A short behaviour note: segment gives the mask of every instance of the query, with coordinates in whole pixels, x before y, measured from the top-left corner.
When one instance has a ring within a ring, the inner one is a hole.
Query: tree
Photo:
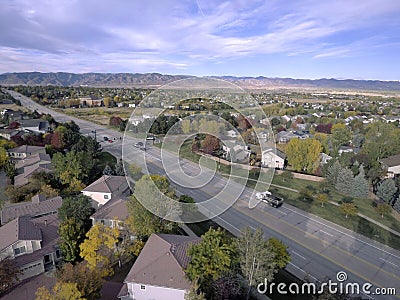
[[[321,203],[321,207],[324,207],[324,203],[327,203],[328,201],[328,195],[324,193],[320,193],[322,194],[317,194],[316,197],[317,201]]]
[[[185,295],[185,300],[206,300],[206,297],[204,293],[199,290],[199,286],[197,282],[192,282],[189,290]]]
[[[115,175],[120,176],[125,176],[124,168],[122,159],[118,159],[120,160],[115,164],[114,170],[115,168]]]
[[[81,297],[81,294],[77,288],[77,284],[75,283],[69,283],[57,282],[51,291],[50,291],[45,287],[43,286],[38,289],[35,294],[36,298],[34,299],[39,300],[84,300],[86,299]]]
[[[331,133],[332,142],[333,144],[336,148],[342,146],[342,145],[346,145],[350,142],[352,135],[350,128],[346,126],[347,125],[341,123],[337,123],[332,126]]]
[[[142,168],[134,163],[130,163],[132,164],[129,164],[128,169],[130,176],[135,180],[139,180],[142,176]]]
[[[110,126],[119,127],[120,125],[123,121],[121,117],[117,116],[112,116],[111,118],[110,116],[109,124]]]
[[[338,174],[336,183],[335,188],[342,193],[343,193],[351,196],[354,185],[354,179],[352,171],[348,168],[342,168],[341,172]]]
[[[355,215],[357,211],[357,208],[354,203],[348,202],[343,202],[340,206],[341,210],[345,215],[346,218],[348,218],[348,215]]]
[[[99,271],[97,269],[93,270],[89,269],[86,262],[81,262],[74,265],[70,263],[64,264],[62,268],[56,273],[57,280],[64,283],[72,283],[76,284],[78,290],[81,294],[81,296],[89,300],[93,300],[98,299],[101,297],[100,291],[103,285],[104,281],[100,275]]]
[[[111,103],[111,98],[109,97],[104,97],[103,102],[104,106],[106,107],[110,107]]]
[[[277,270],[277,264],[275,261],[275,253],[271,245],[265,239],[261,230],[259,228],[255,231],[247,227],[243,230],[241,230],[240,235],[236,241],[236,246],[238,250],[240,267],[242,273],[247,284],[250,288],[256,285],[256,284],[265,280],[272,281],[275,273]],[[247,295],[247,299],[250,292],[249,288]]]
[[[400,194],[395,201],[393,205],[393,209],[398,213],[400,213]]]
[[[58,211],[59,218],[62,222],[68,219],[73,218],[78,224],[83,225],[91,222],[89,218],[93,212],[93,209],[91,203],[91,199],[87,196],[80,194],[81,195],[72,196],[64,198],[61,206]]]
[[[88,264],[88,268],[92,271],[97,269],[100,273],[101,277],[104,277],[112,275],[113,271],[110,264],[112,255],[118,241],[119,232],[117,228],[111,228],[97,222],[86,234],[87,239],[80,245],[80,255]]]
[[[235,257],[236,255],[234,246],[230,240],[222,230],[218,228],[217,230],[210,228],[209,231],[202,235],[201,240],[198,244],[193,244],[188,248],[187,253],[191,258],[191,259],[185,271],[186,274],[191,281],[197,281],[199,284],[202,291],[207,291],[211,285],[212,282],[220,278],[231,270],[235,262]]]
[[[5,291],[10,288],[16,283],[18,279],[18,275],[21,273],[14,263],[16,262],[8,257],[5,258],[1,260],[0,261],[0,294],[1,294]]]
[[[298,139],[291,139],[286,148],[286,153],[289,164],[297,171],[305,171],[311,173],[315,171],[319,164],[320,156],[322,149],[321,143],[314,139],[308,139],[304,140]]]
[[[385,203],[378,203],[376,207],[377,212],[381,215],[382,219],[384,216],[384,215],[389,214],[392,210],[391,206],[389,204]]]
[[[376,195],[381,199],[388,204],[391,204],[391,202],[397,190],[394,180],[388,178],[383,180],[378,184]]]
[[[2,147],[0,147],[0,169],[5,167],[4,166],[8,163],[9,160],[9,157],[6,150]]]
[[[85,235],[84,226],[78,222],[73,218],[68,218],[61,222],[58,230],[60,237],[60,242],[59,240],[60,249],[63,255],[63,260],[67,262],[75,262],[79,257],[80,250],[79,247],[83,240]]]
[[[333,186],[335,186],[336,185],[338,176],[342,170],[342,167],[339,161],[337,160],[333,161],[332,159],[332,163],[330,162],[328,162],[329,165],[326,172],[326,178],[329,184]]]
[[[15,164],[10,161],[7,161],[3,167],[4,170],[8,178],[12,179],[16,176],[17,172],[16,171]]]
[[[215,136],[208,134],[207,133],[204,139],[201,144],[202,148],[202,150],[204,153],[211,154],[215,151],[219,150],[220,148],[220,146],[219,139]]]
[[[184,134],[188,134],[192,131],[191,128],[191,123],[189,119],[184,119],[183,121],[182,119],[181,126],[182,131]]]
[[[274,252],[275,256],[274,260],[278,268],[283,269],[290,262],[291,258],[290,254],[287,250],[288,248],[283,242],[276,238],[270,238],[268,241],[268,245],[271,246],[273,252]]]
[[[364,170],[363,165],[360,165],[359,168],[359,172],[354,178],[354,185],[352,191],[352,195],[355,197],[360,197],[360,198],[368,196],[369,186],[368,180],[365,178],[365,174]]]
[[[114,170],[107,164],[104,169],[103,171],[103,175],[114,175]]]

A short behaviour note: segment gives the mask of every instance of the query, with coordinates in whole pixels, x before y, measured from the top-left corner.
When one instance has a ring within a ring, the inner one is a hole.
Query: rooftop
[[[198,243],[201,239],[186,236],[163,234],[152,234],[135,262],[132,268],[125,279],[125,282],[133,282],[177,289],[190,289],[190,282],[185,275],[184,270],[188,265],[190,258],[186,253],[189,246],[194,243]]]
[[[35,146],[25,145],[21,145],[21,146],[7,150],[10,153],[35,153],[41,151],[45,151],[45,147]]]
[[[104,175],[84,189],[82,191],[94,192],[107,193],[113,193],[116,191],[118,191],[121,186],[128,183],[127,182],[125,176],[118,176]]]
[[[123,221],[127,219],[128,217],[127,203],[127,199],[119,198],[112,198],[112,199],[98,209],[91,217],[93,219],[111,220],[116,219]]]
[[[381,159],[381,162],[387,166],[387,167],[391,167],[400,165],[400,154],[396,154],[398,155],[394,155],[387,158]]]

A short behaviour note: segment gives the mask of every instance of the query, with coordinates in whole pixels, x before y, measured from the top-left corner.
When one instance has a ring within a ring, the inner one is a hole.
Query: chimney
[[[45,226],[47,226],[47,219],[45,219],[44,222]]]

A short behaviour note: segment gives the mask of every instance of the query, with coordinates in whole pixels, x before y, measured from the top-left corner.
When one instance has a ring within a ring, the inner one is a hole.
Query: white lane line
[[[291,262],[288,263],[288,264],[299,270],[308,276],[312,278],[316,281],[319,282],[319,280],[315,277],[309,273],[305,271]]]
[[[255,231],[256,231],[256,228],[251,225],[248,226]]]
[[[381,260],[392,265],[396,267],[400,267],[394,263],[383,258],[378,258]]]
[[[241,231],[236,227],[227,221],[218,216],[215,218],[217,218],[223,221],[223,222],[227,224],[239,232]]]
[[[320,232],[325,234],[329,236],[332,236],[333,238],[333,235],[325,231],[321,230],[320,231]]]
[[[306,260],[306,258],[297,252],[296,251],[292,251],[292,253],[296,255],[305,260]]]
[[[338,229],[328,225],[313,218],[300,213],[285,206],[284,208],[288,210],[293,212],[306,218],[309,220],[313,221],[318,224],[323,225],[323,226],[331,229],[337,232],[347,236],[354,240],[356,240],[373,248],[374,248],[379,251],[394,257],[398,259],[400,259],[400,257],[392,253],[378,247],[365,241],[361,240],[360,239],[349,234],[345,232],[343,232]]]

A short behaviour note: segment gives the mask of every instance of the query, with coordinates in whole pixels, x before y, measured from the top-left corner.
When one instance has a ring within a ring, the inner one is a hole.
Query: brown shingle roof
[[[30,166],[37,163],[42,164],[48,163],[51,162],[51,159],[49,155],[47,154],[41,153],[37,153],[33,155],[28,157],[25,159],[17,161],[16,165],[15,166],[17,169],[25,167]]]
[[[126,185],[127,185],[127,182],[125,176],[117,176],[103,175],[103,176],[85,188],[83,191],[94,192],[109,193],[113,193],[119,190],[121,186]]]
[[[127,199],[119,198],[112,198],[112,199],[108,201],[105,205],[101,206],[91,217],[93,219],[112,220],[116,218],[120,221],[125,221],[128,217],[127,203]]]
[[[32,198],[32,202],[28,202],[14,205],[6,207],[1,211],[1,224],[4,224],[18,217],[23,216],[27,216],[36,217],[42,215],[50,214],[52,213],[56,213],[62,204],[62,198],[58,196],[50,199],[44,200],[46,199],[40,199],[43,201],[37,201],[36,203],[36,198],[43,198],[43,195],[37,195]]]
[[[1,227],[0,228],[0,237],[1,235],[0,244],[0,252],[11,245],[20,240],[35,240],[42,241],[42,234],[39,228],[35,226],[31,221],[30,217],[26,216],[22,216],[24,217],[19,217]]]
[[[125,279],[125,282],[131,282],[178,289],[190,289],[190,282],[185,275],[184,271],[190,259],[185,252],[191,244],[200,242],[200,238],[196,238],[185,236],[162,234],[152,234],[134,264],[132,268]]]
[[[24,168],[24,172],[22,174],[18,175],[14,178],[14,186],[18,187],[24,185],[28,183],[28,179],[35,173],[42,172],[42,171],[48,173],[53,172],[53,168],[51,162],[49,163],[44,163],[42,164],[38,163]]]
[[[380,159],[382,160],[380,161],[388,167],[391,167],[400,165],[400,154],[396,155],[394,155],[384,159]]]
[[[36,153],[40,151],[44,151],[45,149],[45,147],[35,146],[25,145],[21,145],[21,146],[14,148],[8,150],[9,153]]]

